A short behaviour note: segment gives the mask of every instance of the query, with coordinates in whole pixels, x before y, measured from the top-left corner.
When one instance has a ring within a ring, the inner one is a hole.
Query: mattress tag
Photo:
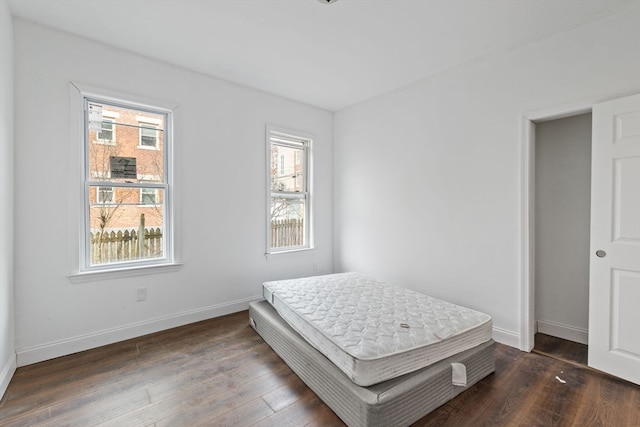
[[[461,363],[452,363],[452,384],[458,386],[466,386],[467,384],[466,366]]]

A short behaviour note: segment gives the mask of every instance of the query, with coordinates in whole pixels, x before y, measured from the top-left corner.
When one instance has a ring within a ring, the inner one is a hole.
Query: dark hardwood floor
[[[586,366],[588,361],[588,345],[582,344],[540,333],[536,333],[535,336],[534,352],[561,360]]]
[[[268,426],[340,426],[345,425],[294,374],[248,325],[248,312],[242,312],[23,367],[18,369],[0,403],[0,426]],[[578,365],[496,344],[496,372],[417,422],[418,426],[640,426],[640,387]]]

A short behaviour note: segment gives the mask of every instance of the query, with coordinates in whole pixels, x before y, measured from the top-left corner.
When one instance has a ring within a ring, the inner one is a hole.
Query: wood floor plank
[[[159,427],[227,425],[232,426],[344,426],[343,422],[311,391],[248,325],[248,315],[245,311],[24,367],[18,369],[0,403],[0,427],[44,426]],[[539,354],[523,352],[497,343],[495,348],[496,372],[416,422],[415,426],[596,426],[640,426],[640,387],[583,366],[573,361],[566,362]]]
[[[204,419],[193,425],[195,427],[199,426],[204,427],[216,426],[221,427],[229,427],[245,425],[251,425],[272,415],[274,412],[268,404],[264,400],[257,398],[250,401],[238,407],[232,409],[223,414],[211,419]]]
[[[540,333],[536,333],[534,341],[534,352],[551,356],[558,359],[573,362],[578,364],[587,365],[588,357],[588,346],[583,344],[555,337]]]
[[[41,407],[61,400],[76,400],[99,389],[106,394],[127,392],[132,388],[138,388],[162,382],[166,376],[185,371],[190,376],[199,376],[205,374],[201,371],[202,361],[195,350],[188,355],[183,351],[178,352],[167,350],[172,346],[164,345],[152,358],[144,357],[139,360],[132,358],[124,359],[114,356],[115,362],[101,363],[94,357],[79,357],[75,372],[71,373],[66,369],[61,372],[53,369],[44,378],[50,377],[54,379],[41,381],[37,378],[28,377],[26,381],[17,381],[16,393],[7,396],[7,402],[0,414],[0,421],[17,409],[12,408],[14,399],[20,399],[20,403],[37,402]],[[237,357],[238,352],[248,356],[247,352],[258,344],[267,347],[251,330],[246,339],[223,344],[218,352],[218,343],[210,343],[209,350],[218,354],[213,369],[224,371],[225,359]],[[121,344],[108,345],[106,349],[128,347],[127,343]],[[56,360],[51,364],[58,368],[60,361]],[[101,349],[94,349],[91,353],[98,353]],[[75,355],[67,357],[73,359]]]
[[[290,383],[286,384],[279,388],[262,396],[263,400],[275,411],[278,411],[290,405],[299,400],[299,396],[306,386],[297,376],[297,380],[294,380]]]
[[[253,380],[235,387],[230,391],[220,392],[212,388],[208,394],[201,393],[197,396],[193,396],[181,401],[176,411],[170,416],[155,422],[158,427],[168,427],[184,425],[188,426],[211,422],[211,420],[222,416],[242,405],[261,396],[274,388],[281,386],[283,378],[276,375],[267,374]],[[295,375],[291,371],[290,375]]]
[[[287,426],[294,427],[303,426],[309,423],[315,418],[317,413],[325,406],[322,402],[310,389],[306,388],[301,394],[299,399],[294,405],[290,405],[257,423],[253,424],[256,427],[283,427]]]

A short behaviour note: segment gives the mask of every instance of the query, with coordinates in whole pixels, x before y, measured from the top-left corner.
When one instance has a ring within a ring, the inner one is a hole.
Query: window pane
[[[110,204],[114,203],[114,191],[113,187],[97,187],[97,203],[102,204]]]
[[[113,136],[113,122],[105,119],[104,118],[101,125],[101,129],[97,135],[97,139],[108,142],[110,142],[114,139]]]
[[[158,197],[158,190],[156,189],[141,188],[140,191],[140,204],[157,204],[159,200]]]
[[[105,104],[98,104],[102,106],[102,116],[101,123],[93,123],[87,120],[88,149],[87,158],[88,162],[87,179],[93,181],[130,182],[134,183],[143,182],[152,182],[159,183],[164,182],[164,141],[165,115],[152,113]],[[155,150],[141,148],[141,146],[158,148]]]
[[[306,244],[305,239],[304,224],[306,211],[304,198],[291,198],[271,197],[271,248],[298,246],[302,246]]]
[[[157,141],[157,133],[155,127],[151,127],[144,125],[140,129],[140,145],[147,147],[156,147]]]
[[[113,187],[113,200],[111,204],[99,203],[100,192],[106,187],[91,186],[89,191],[90,203],[89,211],[90,227],[89,245],[90,249],[90,265],[141,260],[155,258],[163,256],[164,215],[164,191],[160,189],[120,187]],[[140,234],[145,238],[139,239]]]
[[[303,157],[304,152],[303,147],[297,148],[272,144],[271,147],[271,191],[305,192],[304,173],[303,163],[298,160]]]

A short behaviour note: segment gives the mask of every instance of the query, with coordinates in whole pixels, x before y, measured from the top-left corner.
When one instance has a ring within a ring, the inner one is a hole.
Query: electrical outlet
[[[136,300],[138,301],[142,301],[146,300],[147,294],[147,289],[143,287],[144,288],[137,288]]]

